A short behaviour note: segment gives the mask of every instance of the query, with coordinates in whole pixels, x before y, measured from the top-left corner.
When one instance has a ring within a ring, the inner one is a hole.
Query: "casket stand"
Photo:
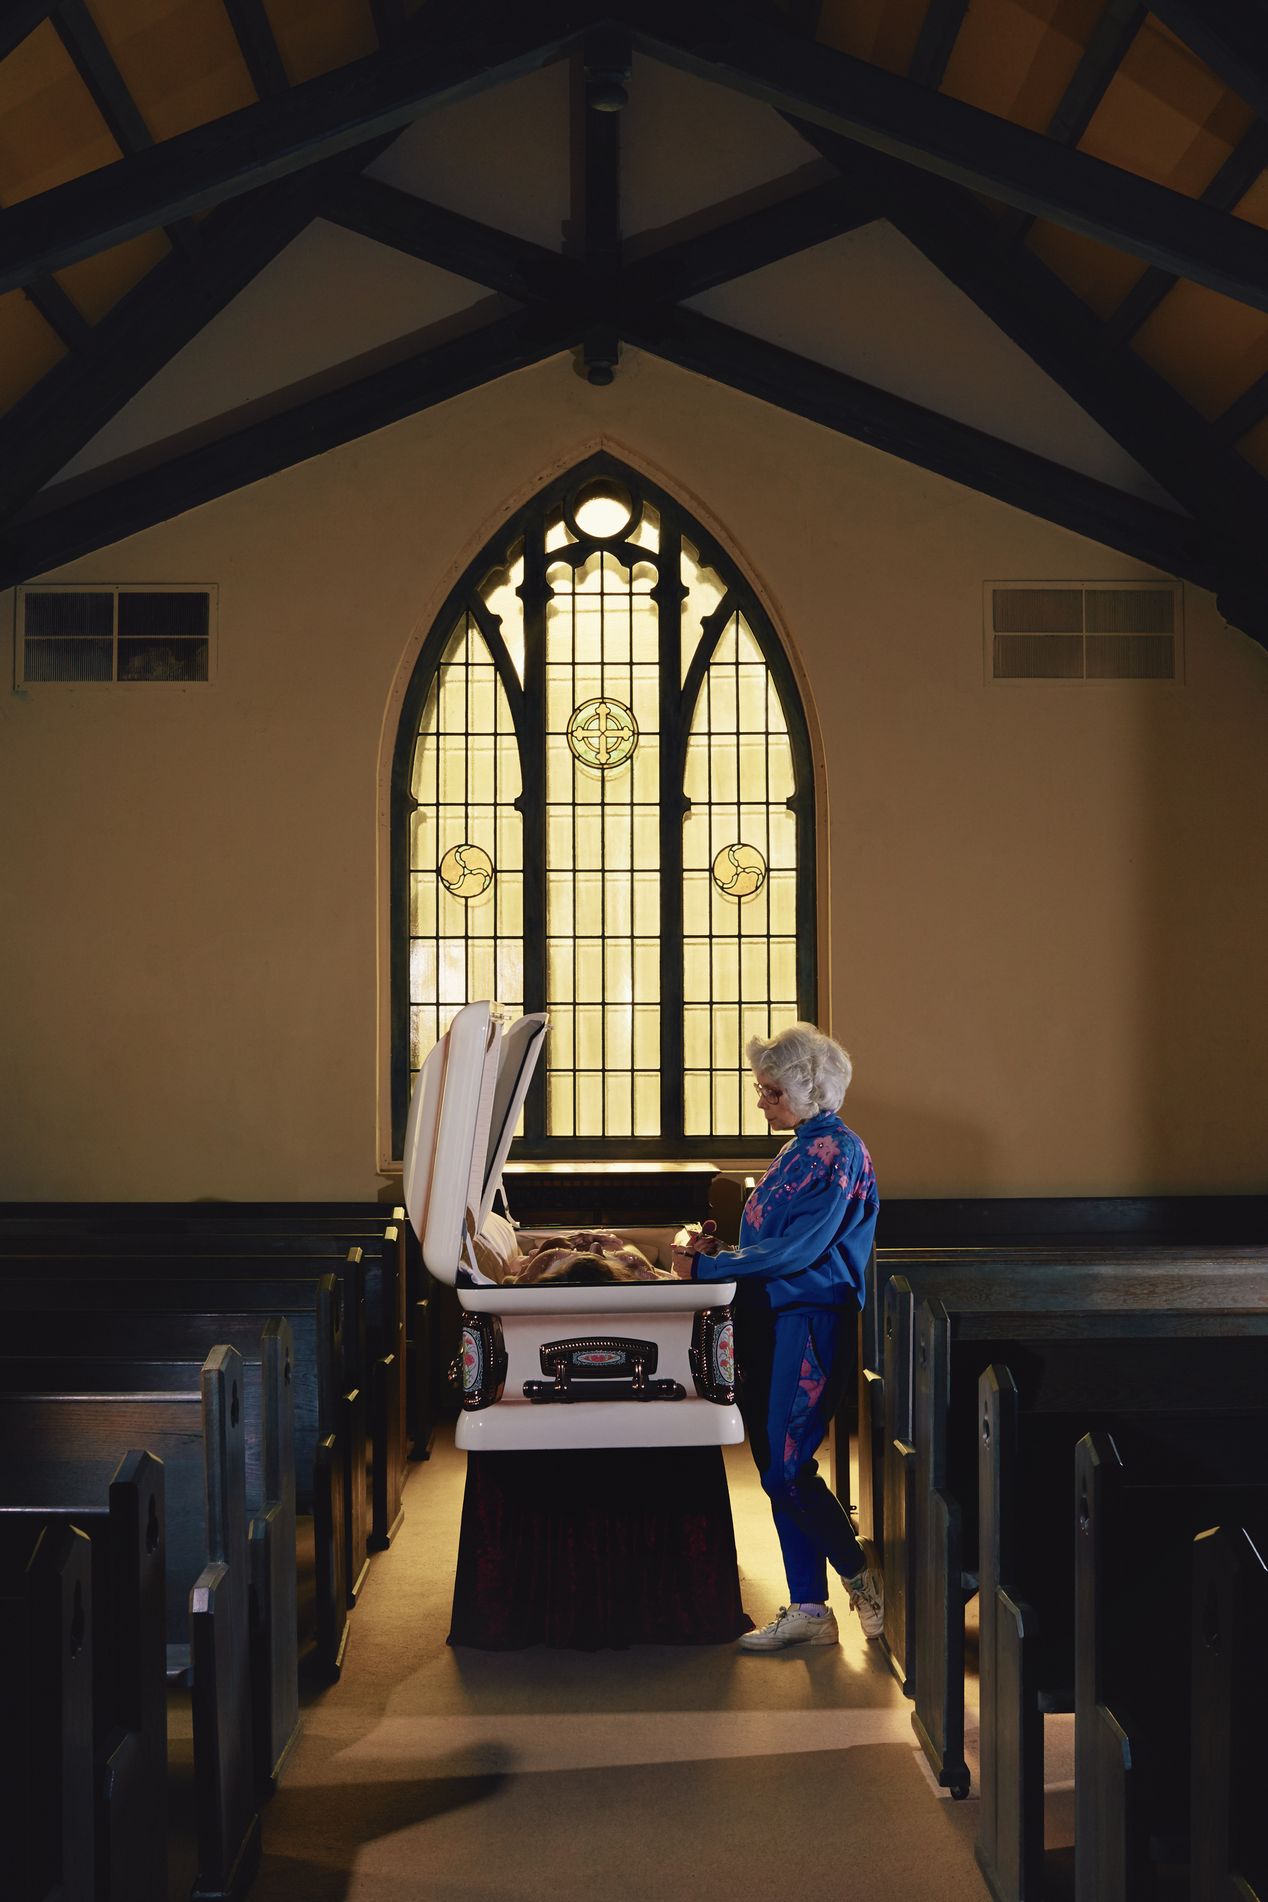
[[[405,1201],[429,1271],[457,1288],[465,1326],[467,1378],[456,1443],[469,1454],[449,1643],[486,1649],[727,1643],[752,1626],[741,1604],[733,1524],[721,1448],[744,1437],[733,1397],[691,1375],[702,1319],[724,1313],[734,1284],[501,1288],[477,1276],[470,1238],[487,1220],[546,1026],[541,1016],[508,1023],[496,1005],[465,1006],[426,1061],[415,1086],[405,1144]],[[677,1385],[685,1397],[672,1400],[622,1398],[533,1405],[525,1396],[526,1383],[542,1387],[548,1348],[562,1337],[598,1337],[655,1343],[660,1385]],[[667,1258],[669,1231],[658,1241],[640,1231],[639,1246]]]

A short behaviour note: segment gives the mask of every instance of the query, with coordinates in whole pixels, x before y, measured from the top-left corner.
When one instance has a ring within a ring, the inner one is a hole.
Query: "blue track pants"
[[[844,1507],[820,1476],[814,1456],[824,1438],[854,1366],[858,1312],[854,1307],[777,1314],[758,1302],[741,1302],[736,1312],[736,1343],[740,1375],[739,1404],[763,1487],[770,1499],[792,1603],[827,1602],[827,1565],[846,1578],[856,1576],[868,1563]]]

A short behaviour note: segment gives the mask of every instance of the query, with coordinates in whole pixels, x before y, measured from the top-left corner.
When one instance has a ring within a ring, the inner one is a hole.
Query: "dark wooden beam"
[[[66,346],[72,351],[81,352],[93,347],[93,329],[54,277],[50,277],[25,286],[25,295]]]
[[[1219,441],[1230,444],[1234,443],[1268,417],[1268,373],[1264,373],[1217,417],[1212,425],[1213,431]]]
[[[1262,0],[1151,0],[1151,10],[1228,86],[1241,96],[1261,119],[1268,119],[1268,24]]]
[[[154,144],[153,138],[84,0],[58,0],[53,16],[58,35],[122,153],[145,151]]]
[[[1268,309],[1268,233],[1157,184],[840,52],[803,42],[747,13],[742,34],[719,29],[715,13],[685,0],[642,0],[629,14],[636,44],[681,69],[721,84],[927,172],[1097,239],[1261,309]]]
[[[1062,145],[1075,146],[1081,140],[1120,66],[1149,9],[1138,0],[1107,0],[1062,98],[1047,125],[1046,136]],[[1002,243],[1021,241],[1033,221],[1028,213],[1012,211],[1001,221],[999,237]]]
[[[560,352],[576,340],[566,322],[514,315],[340,388],[308,399],[141,473],[37,515],[0,533],[0,587],[12,585],[168,519]]]
[[[793,192],[779,200],[672,243],[626,267],[623,275],[624,295],[652,302],[681,301],[875,221],[876,209],[845,179],[835,179]]]
[[[1202,201],[1223,210],[1233,210],[1268,165],[1268,125],[1257,120],[1222,166],[1202,196]],[[1178,280],[1174,275],[1155,267],[1144,272],[1103,327],[1101,348],[1108,354],[1129,343]]]
[[[817,33],[822,9],[822,0],[787,0],[786,11],[789,22],[793,29],[808,38],[814,39]]]
[[[277,97],[288,89],[289,81],[271,24],[262,0],[222,0],[255,90],[261,99]]]
[[[8,0],[0,9],[0,60],[2,60],[47,19],[54,9],[57,0]]]
[[[618,31],[602,30],[587,34],[584,47],[585,110],[582,125],[584,216],[584,257],[592,275],[614,277],[620,265],[622,234],[621,207],[621,130],[623,107],[613,103],[627,88],[631,63],[628,36]]]
[[[58,0],[53,17],[58,35],[120,151],[127,156],[149,150],[155,142],[84,0]],[[195,270],[200,265],[201,253],[197,232],[192,225],[176,222],[166,232],[173,247]]]
[[[1129,353],[1107,365],[1100,351],[1101,324],[1093,312],[1026,246],[1006,253],[994,244],[994,221],[969,193],[794,119],[796,128],[893,222],[897,229],[1011,338],[1189,513],[1205,521],[1210,546],[1223,537],[1234,564],[1260,545],[1268,501],[1268,486],[1241,458],[1222,452],[1207,425],[1162,377]]]
[[[569,297],[585,300],[588,281],[584,266],[545,247],[498,230],[363,174],[351,179],[321,205],[322,218],[485,287],[530,303],[557,302]]]
[[[940,85],[968,8],[969,0],[930,0],[909,69],[909,77],[915,82],[935,89]]]
[[[407,123],[428,111],[549,63],[576,38],[575,16],[566,0],[546,0],[531,8],[517,8],[511,0],[491,0],[443,15],[421,44],[394,47],[171,139],[0,212],[0,291],[17,287],[60,266],[298,170]]]
[[[62,361],[0,420],[0,521],[8,518],[64,467],[149,380],[259,273],[311,220],[327,195],[359,166],[370,163],[384,148],[382,140],[216,209],[199,229],[206,263],[206,278],[195,283],[174,255],[159,263],[92,331],[92,352]]]
[[[403,0],[371,0],[371,8],[376,31],[381,45],[385,46],[407,26],[409,17]]]
[[[1211,586],[1213,572],[1194,526],[1186,518],[860,380],[693,312],[666,307],[621,317],[621,329],[629,342],[669,361],[855,439],[1172,573]]]
[[[611,302],[616,286],[598,283],[583,260],[570,258],[363,175],[350,180],[322,206],[321,215],[339,225],[523,302],[555,304],[571,298],[580,315],[601,314],[601,305]],[[789,193],[787,197],[674,242],[620,270],[619,293],[625,303],[678,301],[756,270],[874,220],[876,213],[845,180],[833,180]]]

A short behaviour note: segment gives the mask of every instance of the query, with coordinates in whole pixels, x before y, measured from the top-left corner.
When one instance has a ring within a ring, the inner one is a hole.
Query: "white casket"
[[[422,1065],[411,1101],[404,1153],[404,1196],[428,1271],[456,1289],[463,1314],[463,1396],[456,1445],[470,1451],[558,1450],[579,1448],[718,1446],[742,1442],[743,1427],[736,1407],[729,1307],[736,1283],[651,1282],[610,1286],[501,1286],[479,1270],[472,1239],[488,1220],[518,1119],[548,1028],[544,1014],[509,1019],[496,1004],[481,1002],[464,1007]],[[648,1253],[651,1239],[640,1230],[638,1242]],[[531,1245],[542,1233],[533,1230],[521,1238]]]

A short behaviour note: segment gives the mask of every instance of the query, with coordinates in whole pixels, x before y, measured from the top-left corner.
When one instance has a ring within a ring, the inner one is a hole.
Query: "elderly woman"
[[[740,1405],[764,1489],[769,1496],[787,1574],[790,1602],[769,1625],[740,1639],[743,1648],[762,1652],[838,1642],[837,1621],[827,1602],[827,1565],[839,1572],[866,1636],[878,1636],[884,1624],[880,1581],[870,1570],[844,1507],[819,1475],[814,1455],[822,1442],[853,1367],[856,1326],[878,1211],[877,1185],[867,1147],[837,1114],[853,1074],[849,1054],[816,1027],[798,1022],[767,1041],[754,1038],[746,1048],[762,1110],[771,1129],[794,1134],[747,1200],[737,1249],[706,1253],[708,1240],[675,1253],[677,1272],[701,1281],[737,1278],[736,1337],[741,1378]]]

